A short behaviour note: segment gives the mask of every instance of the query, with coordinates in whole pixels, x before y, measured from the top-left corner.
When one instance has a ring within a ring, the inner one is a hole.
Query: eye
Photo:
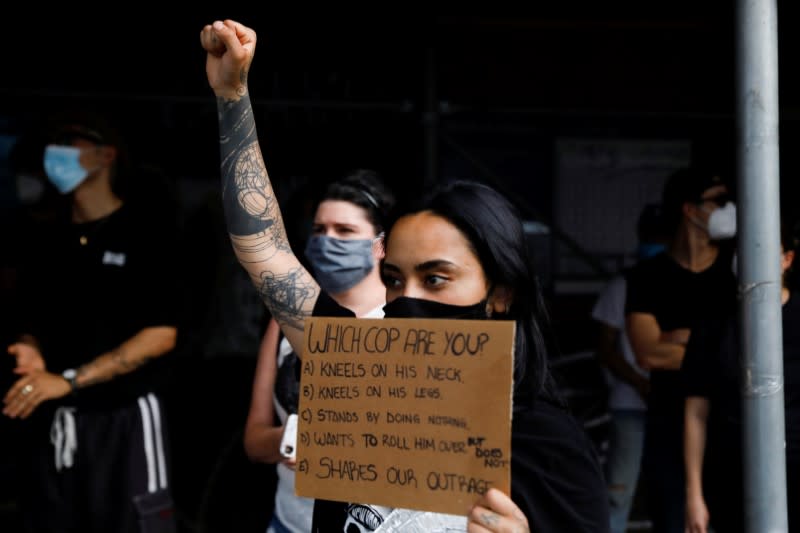
[[[338,238],[343,239],[350,239],[355,238],[358,232],[351,226],[337,225],[332,226],[332,235]]]
[[[437,274],[432,274],[425,276],[425,284],[429,286],[436,287],[440,286],[446,283],[449,280],[445,277]]]
[[[325,232],[325,229],[323,225],[316,225],[316,224],[312,226],[311,232],[313,235],[317,235],[321,234]]]
[[[382,280],[386,288],[395,289],[401,287],[402,283],[400,279],[392,275],[383,274]]]

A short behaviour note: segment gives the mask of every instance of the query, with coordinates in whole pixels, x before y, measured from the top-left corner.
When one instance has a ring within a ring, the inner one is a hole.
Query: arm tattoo
[[[137,361],[127,361],[124,356],[123,352],[120,350],[115,350],[111,352],[111,359],[116,366],[123,372],[129,372],[135,369],[140,366],[144,363],[146,359],[144,359]]]
[[[99,369],[99,373],[93,378],[81,382],[80,386],[81,388],[108,381],[115,379],[117,376],[131,372],[143,365],[153,357],[148,355],[137,359],[131,360],[125,357],[124,352],[118,348],[82,366],[77,370],[77,374],[81,376],[94,369]]]
[[[262,272],[261,277],[257,284],[259,294],[278,322],[282,325],[286,325],[302,331],[305,318],[310,315],[310,310],[305,309],[305,303],[317,296],[318,290],[316,285],[308,282],[308,277],[304,275],[304,270],[299,268],[282,275],[277,275],[271,272]]]
[[[220,139],[223,204],[227,227],[233,247],[240,262],[247,270],[263,301],[279,323],[302,331],[305,318],[310,315],[309,302],[313,302],[318,293],[318,288],[302,267],[287,272],[277,271],[270,266],[270,259],[279,253],[292,254],[282,218],[258,143],[254,116],[249,96],[244,93],[239,100],[217,99]]]
[[[245,95],[236,101],[217,98],[220,133],[220,145],[223,204],[227,227],[230,234],[236,236],[261,236],[264,248],[279,243],[288,248],[282,221],[262,156],[259,149],[255,122],[249,96]]]

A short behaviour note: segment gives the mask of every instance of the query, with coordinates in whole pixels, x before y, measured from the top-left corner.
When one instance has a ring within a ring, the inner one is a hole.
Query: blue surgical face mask
[[[56,145],[48,145],[45,150],[44,155],[44,169],[49,180],[61,194],[66,194],[72,191],[86,179],[90,171],[83,167],[80,162],[80,157],[81,149],[76,147]]]
[[[322,289],[331,294],[341,293],[355,286],[367,276],[374,267],[373,245],[375,239],[339,239],[322,235],[315,235],[308,240],[305,251],[305,255],[310,262],[316,279]]]
[[[659,243],[649,243],[643,242],[638,245],[637,250],[637,257],[640,259],[646,259],[650,257],[654,256],[660,253],[666,249],[666,245]]]

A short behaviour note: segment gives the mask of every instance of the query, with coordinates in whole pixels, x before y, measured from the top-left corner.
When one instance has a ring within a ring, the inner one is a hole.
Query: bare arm
[[[176,328],[169,326],[158,326],[145,328],[113,350],[101,355],[78,369],[75,386],[80,389],[95,384],[109,381],[119,376],[132,372],[153,358],[160,357],[173,349],[176,341]],[[22,375],[5,394],[3,414],[12,418],[27,418],[45,401],[63,397],[71,392],[71,387],[61,375],[48,372],[45,368],[44,361],[37,347],[24,343],[18,343],[9,347],[9,352],[17,357],[18,365],[14,372]],[[41,363],[23,365],[22,358],[41,361]]]
[[[671,369],[676,370],[680,368],[685,352],[685,343],[666,342],[667,336],[662,332],[656,319],[652,314],[646,313],[634,312],[626,315],[626,325],[628,336],[638,364],[644,369]]]
[[[685,409],[684,455],[686,478],[686,528],[689,533],[706,533],[709,520],[709,516],[703,493],[702,475],[706,443],[707,425],[707,419],[709,411],[709,402],[707,398],[691,396],[686,398]]]
[[[273,399],[274,387],[277,371],[277,353],[279,345],[279,326],[275,320],[270,320],[268,327],[260,345],[258,360],[252,387],[251,401],[244,432],[244,445],[246,453],[251,460],[273,464],[282,460],[279,450],[279,446],[283,431],[283,426],[274,427],[274,412]]]
[[[176,328],[169,326],[158,326],[145,328],[113,350],[101,355],[77,369],[76,385],[79,389],[98,383],[109,381],[119,376],[132,372],[149,361],[170,352],[174,348],[176,341]]]
[[[298,354],[302,353],[303,328],[306,317],[310,316],[319,294],[319,287],[291,250],[281,215],[259,146],[254,116],[247,85],[247,77],[255,49],[256,35],[253,30],[231,20],[204,26],[201,32],[201,43],[207,52],[206,71],[209,82],[217,98],[220,141],[223,203],[227,227],[236,256],[249,275],[264,302],[283,330],[287,338]]]

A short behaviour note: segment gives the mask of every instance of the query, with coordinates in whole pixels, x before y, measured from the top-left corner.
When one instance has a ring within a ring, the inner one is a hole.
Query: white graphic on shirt
[[[385,516],[391,512],[391,508],[373,505],[357,504],[349,504],[347,511],[348,518],[344,526],[344,533],[363,533],[372,532],[376,529],[383,523]]]
[[[107,264],[119,266],[121,267],[125,265],[126,259],[126,253],[116,253],[109,251],[105,251],[102,260],[102,264],[106,265]]]

